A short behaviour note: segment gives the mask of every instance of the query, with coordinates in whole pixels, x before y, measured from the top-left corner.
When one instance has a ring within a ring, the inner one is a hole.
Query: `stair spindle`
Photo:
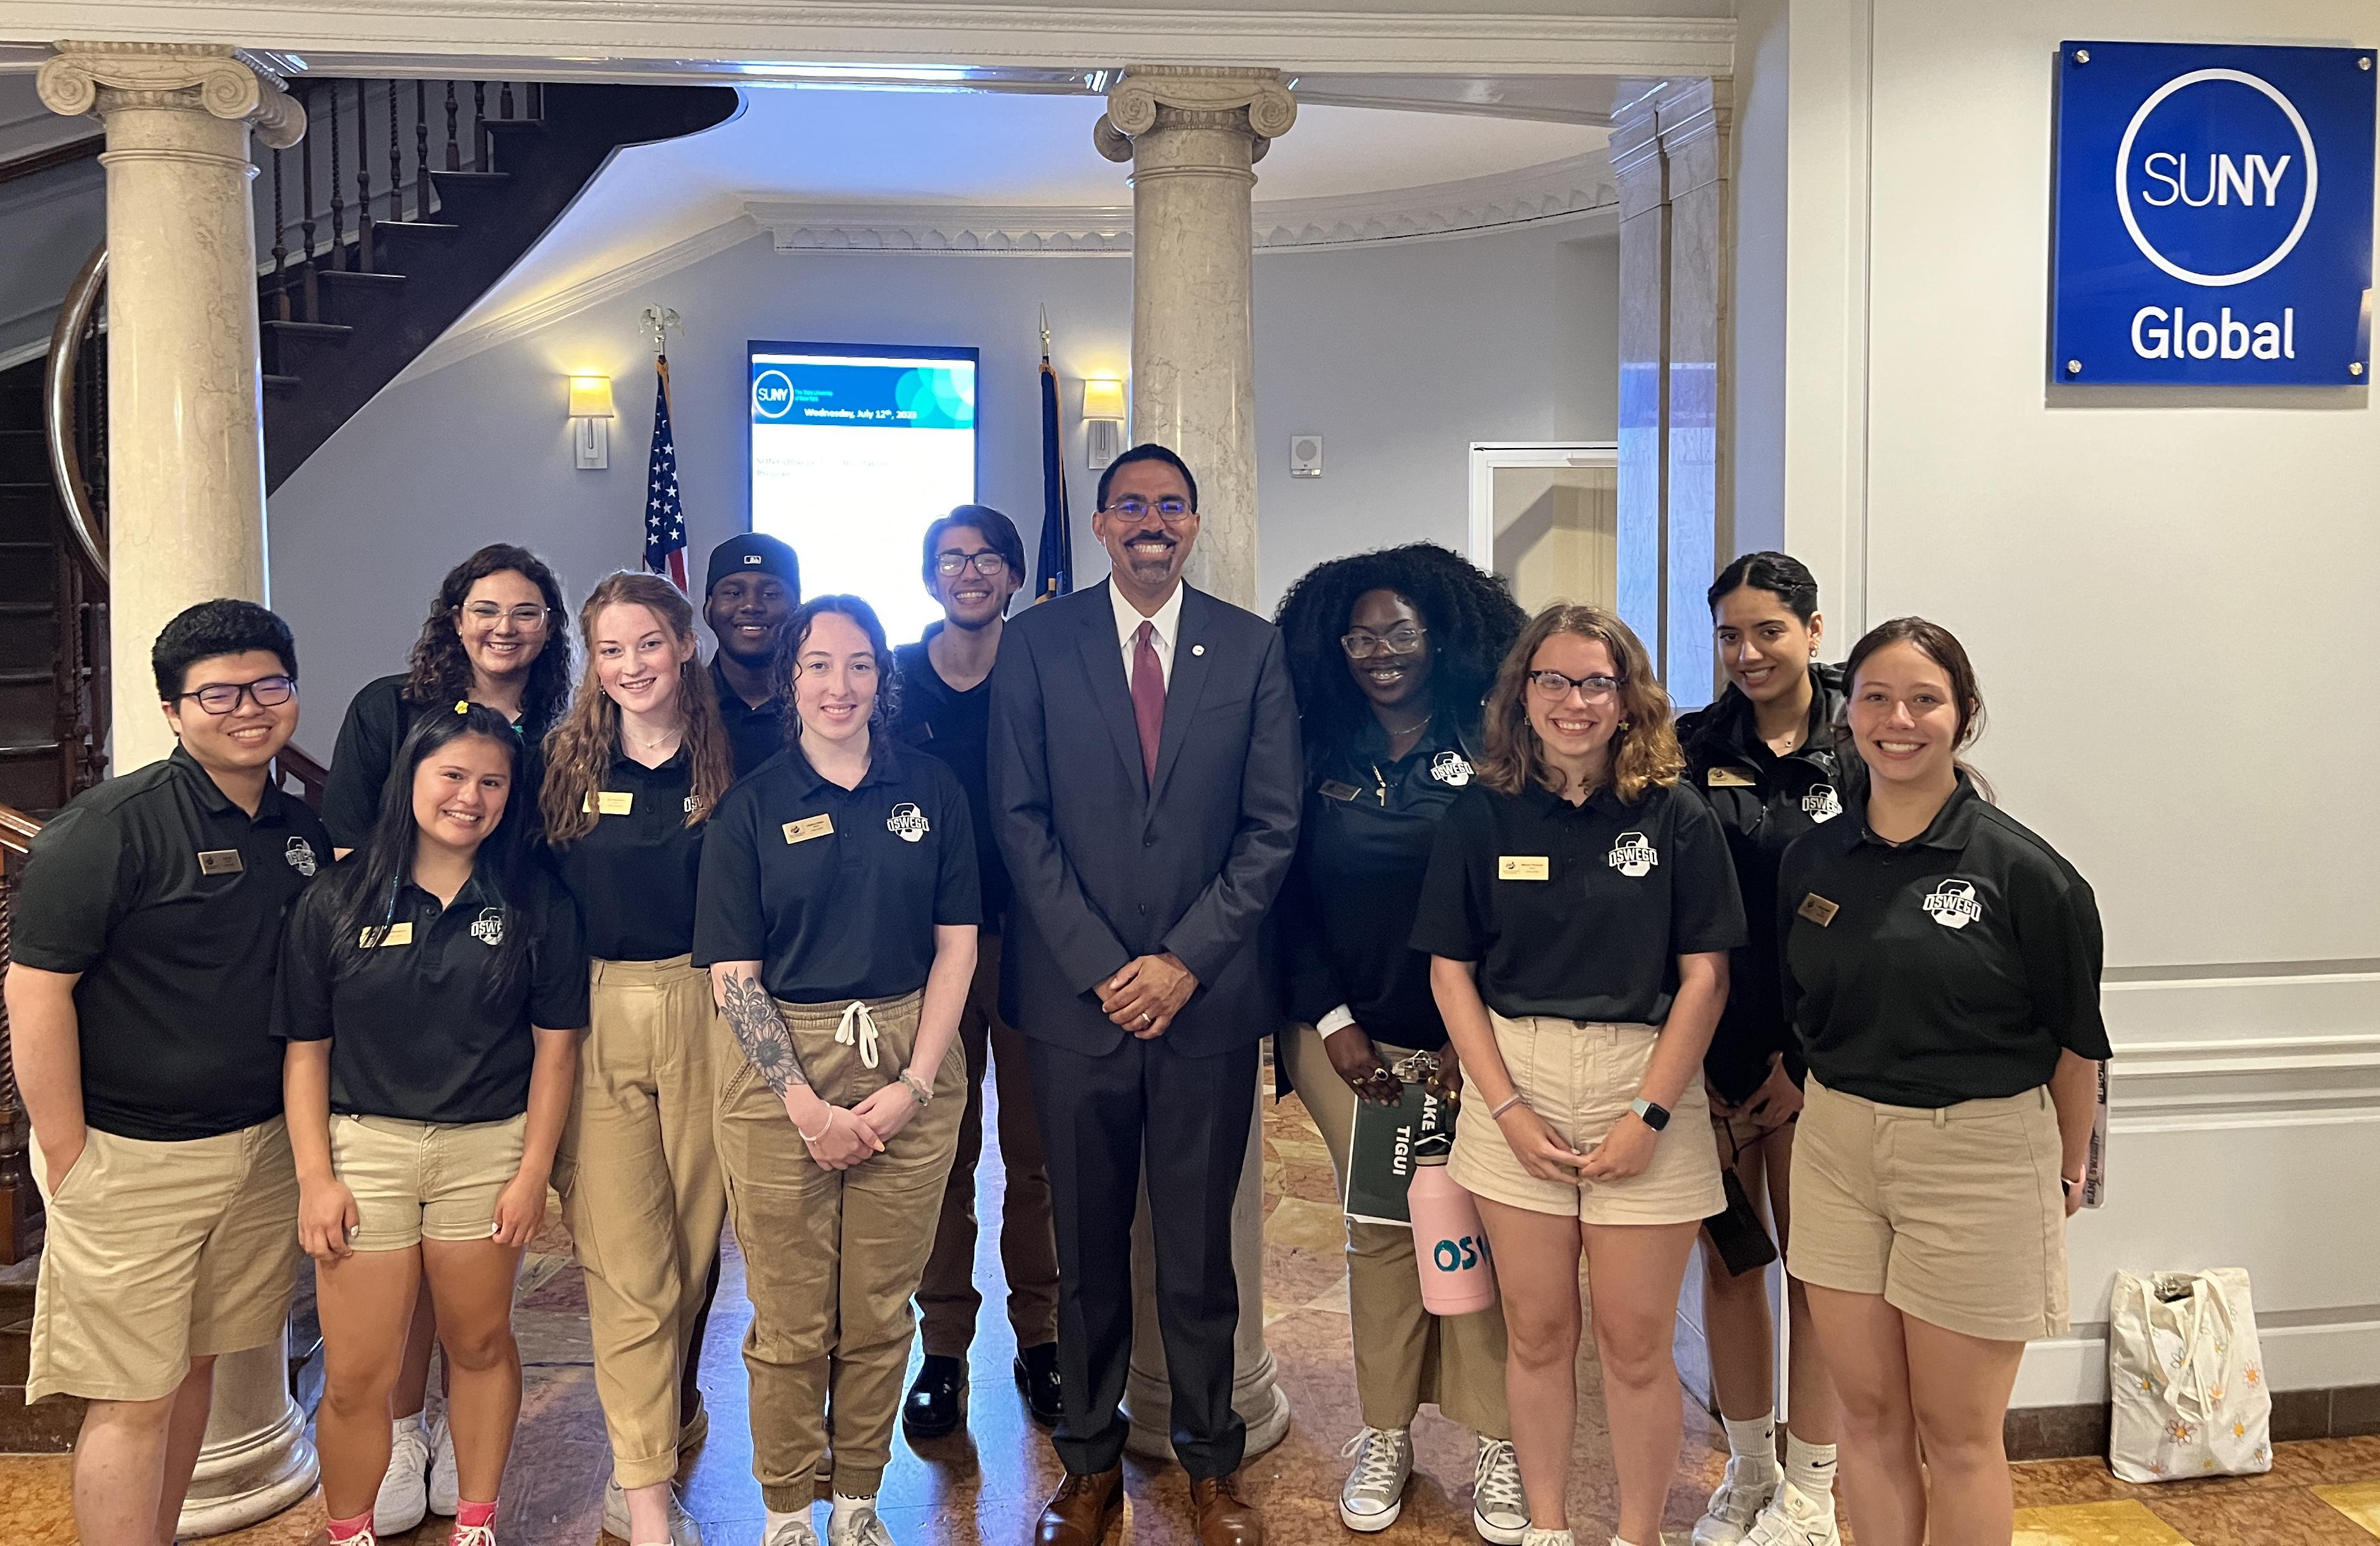
[[[507,79],[502,83],[500,94],[499,117],[504,120],[512,120],[515,116],[515,106],[512,82]]]
[[[372,234],[374,223],[370,183],[370,128],[367,114],[367,82],[359,79],[356,83],[358,247],[356,266],[358,272],[373,272]]]
[[[403,164],[400,145],[400,81],[388,80],[389,168],[388,220],[402,223],[404,219],[403,198]]]
[[[273,225],[273,260],[274,314],[278,321],[290,321],[284,200],[283,151],[276,147],[272,153],[272,174]]]
[[[532,120],[541,120],[543,116],[542,96],[543,86],[541,82],[532,81],[526,85],[526,101],[528,115]]]
[[[319,321],[319,300],[316,235],[313,139],[310,137],[300,142],[301,203],[302,321]],[[305,104],[310,119],[319,93],[309,88]]]
[[[444,170],[455,171],[462,169],[457,139],[457,122],[458,107],[455,83],[449,79],[445,84],[444,104],[446,131],[445,140]]]
[[[341,169],[337,93],[335,83],[328,83],[326,89],[331,110],[326,116],[328,129],[331,233],[330,266],[336,272],[348,268],[345,245],[345,211],[344,186]]]
[[[426,81],[416,80],[416,153],[418,186],[416,189],[414,220],[427,223],[431,212],[431,194],[430,157],[430,120]]]
[[[472,140],[474,159],[472,164],[475,170],[485,170],[488,159],[486,129],[486,82],[476,80],[473,84],[473,120]]]

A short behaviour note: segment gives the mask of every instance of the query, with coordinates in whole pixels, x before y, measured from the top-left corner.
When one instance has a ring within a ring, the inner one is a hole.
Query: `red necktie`
[[[1130,694],[1143,754],[1145,773],[1153,790],[1164,715],[1166,686],[1161,663],[1153,644],[1154,624],[1145,620],[1136,631]]]

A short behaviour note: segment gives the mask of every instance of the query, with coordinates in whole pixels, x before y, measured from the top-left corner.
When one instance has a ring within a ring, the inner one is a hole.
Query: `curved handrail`
[[[9,806],[0,803],[0,852],[22,857],[29,851],[30,844],[42,829],[41,822]]]
[[[67,524],[85,562],[103,583],[109,581],[107,554],[94,530],[96,519],[74,441],[74,382],[81,337],[103,288],[108,253],[103,241],[93,252],[67,292],[53,335],[45,376],[45,408],[51,464]]]

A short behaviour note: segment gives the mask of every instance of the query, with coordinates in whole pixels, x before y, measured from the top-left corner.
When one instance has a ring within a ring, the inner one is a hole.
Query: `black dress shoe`
[[[1046,1427],[1054,1427],[1063,1413],[1057,1344],[1051,1343],[1023,1348],[1014,1362],[1014,1374],[1034,1420]]]
[[[958,1358],[930,1355],[923,1357],[919,1373],[903,1406],[903,1422],[905,1432],[912,1440],[944,1437],[957,1430],[965,1420],[967,1391],[965,1365]]]

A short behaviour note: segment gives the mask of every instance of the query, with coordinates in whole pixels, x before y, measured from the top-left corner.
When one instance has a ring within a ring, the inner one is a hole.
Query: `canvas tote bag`
[[[2271,1469],[2270,1393],[2266,1385],[2246,1271],[2230,1267],[2200,1273],[2117,1274],[2109,1326],[2109,1368],[2112,1405],[2108,1462],[2119,1479],[2143,1483],[2203,1477],[2263,1473]]]

